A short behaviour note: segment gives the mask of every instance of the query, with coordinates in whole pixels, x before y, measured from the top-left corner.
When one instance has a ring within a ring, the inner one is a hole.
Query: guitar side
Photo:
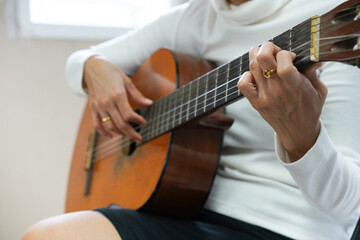
[[[130,155],[120,150],[109,156],[99,158],[95,155],[91,170],[85,171],[84,164],[87,154],[89,139],[93,130],[89,105],[87,103],[79,130],[74,151],[69,178],[66,205],[66,212],[106,207],[112,204],[131,209],[139,209],[165,215],[183,217],[188,217],[194,214],[201,208],[207,197],[215,175],[221,147],[223,131],[232,124],[232,120],[218,112],[212,114],[204,118],[190,122],[140,146]],[[212,65],[205,61],[199,60],[182,54],[174,53],[167,49],[161,49],[156,52],[141,66],[132,79],[139,90],[147,97],[155,101],[175,90],[177,86],[181,86],[212,69]],[[99,135],[97,142],[98,146],[109,140]],[[121,144],[120,139],[117,145]]]

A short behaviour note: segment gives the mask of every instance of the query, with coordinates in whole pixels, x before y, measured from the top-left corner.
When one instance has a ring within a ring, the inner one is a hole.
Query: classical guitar
[[[154,104],[138,111],[149,123],[144,127],[134,126],[143,135],[143,141],[137,144],[125,137],[119,136],[109,139],[100,136],[92,127],[90,109],[87,104],[82,119],[75,147],[69,179],[66,206],[66,212],[104,207],[115,204],[125,208],[138,209],[172,216],[185,217],[191,216],[201,208],[207,197],[215,175],[222,143],[223,131],[232,125],[232,120],[222,113],[222,108],[227,105],[242,98],[242,94],[237,90],[237,82],[241,74],[249,69],[249,57],[247,53],[217,68],[207,62],[165,49],[160,49],[151,56],[138,70],[132,79],[145,96],[154,100]],[[339,61],[360,67],[360,0],[350,0],[321,16],[314,16],[271,40],[280,47],[296,53],[295,66],[301,70],[318,61]],[[133,109],[138,108],[133,103]]]

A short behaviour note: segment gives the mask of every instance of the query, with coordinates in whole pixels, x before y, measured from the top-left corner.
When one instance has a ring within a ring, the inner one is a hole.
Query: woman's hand
[[[327,87],[317,78],[316,70],[321,64],[316,64],[312,66],[304,72],[300,73],[293,64],[295,58],[295,54],[281,49],[272,43],[268,42],[259,47],[255,47],[251,49],[249,53],[250,65],[250,72],[244,73],[238,83],[238,88],[260,114],[271,126],[275,131],[287,152],[292,162],[301,158],[315,143],[320,130],[320,124],[319,119],[327,94]],[[269,79],[265,77],[264,71],[271,71]]]
[[[137,104],[141,106],[148,106],[152,104],[151,100],[144,97],[133,84],[130,78],[127,77],[120,69],[104,58],[99,56],[93,56],[86,61],[84,68],[84,84],[89,94],[90,104],[92,111],[93,126],[101,133],[111,138],[113,133],[129,136],[128,137],[137,142],[141,142],[142,138],[140,134],[134,130],[130,124],[130,122],[145,126],[146,122],[145,119],[134,111],[129,104],[128,97],[129,97]]]

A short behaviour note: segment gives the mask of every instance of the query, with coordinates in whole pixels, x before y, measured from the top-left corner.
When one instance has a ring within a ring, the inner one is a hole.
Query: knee
[[[44,234],[46,230],[38,223],[28,229],[22,237],[21,240],[37,240],[44,239]]]
[[[53,231],[57,228],[53,224],[49,224],[48,221],[49,220],[43,220],[39,222],[30,227],[25,233],[22,237],[21,240],[36,240],[55,239],[60,239],[53,235],[57,231]]]

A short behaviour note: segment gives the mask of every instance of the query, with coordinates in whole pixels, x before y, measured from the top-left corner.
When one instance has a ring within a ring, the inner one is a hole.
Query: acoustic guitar
[[[179,217],[191,217],[202,207],[209,193],[216,172],[221,149],[223,132],[232,125],[232,120],[223,113],[223,107],[244,97],[237,87],[237,82],[242,73],[249,70],[249,54],[245,54],[216,68],[211,63],[165,49],[160,49],[153,54],[138,70],[132,78],[133,82],[146,97],[154,100],[154,105],[137,110],[147,121],[147,126],[133,126],[143,137],[142,143],[136,143],[125,137],[119,136],[109,139],[99,135],[92,126],[89,104],[85,108],[78,134],[74,151],[69,179],[66,203],[66,212],[106,207],[115,204],[124,208],[139,209],[160,214]],[[315,16],[270,40],[281,48],[297,53],[294,65],[301,71],[317,61],[338,61],[360,67],[360,43],[360,0],[350,0],[321,16]],[[133,104],[133,109],[139,109]]]

